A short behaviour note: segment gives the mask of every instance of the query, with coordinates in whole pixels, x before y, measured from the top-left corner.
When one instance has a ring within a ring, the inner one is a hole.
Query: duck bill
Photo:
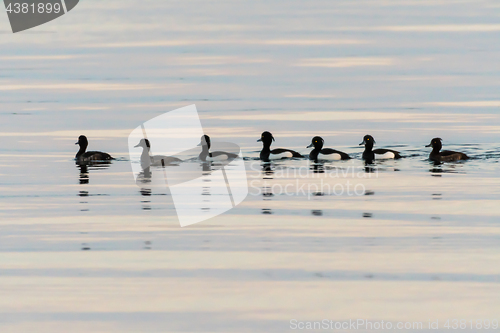
[[[432,147],[432,144],[429,144],[424,147]]]
[[[75,145],[78,145],[79,143],[80,142],[76,142]]]
[[[306,147],[306,148],[310,148],[314,146],[312,143],[311,144]]]
[[[359,145],[359,146],[364,145],[365,145],[365,142],[361,142]]]
[[[257,142],[262,142],[262,139],[258,139]]]

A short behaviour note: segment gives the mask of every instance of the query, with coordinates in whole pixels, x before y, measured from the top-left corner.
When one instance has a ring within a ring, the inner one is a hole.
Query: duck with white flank
[[[317,163],[319,159],[320,160],[346,160],[351,159],[349,155],[343,152],[334,149],[328,148],[323,148],[324,142],[323,138],[318,136],[313,137],[310,145],[305,148],[315,147],[309,154],[309,159]]]
[[[364,135],[363,142],[358,145],[365,145],[365,149],[363,153],[362,157],[365,161],[370,162],[376,159],[398,159],[402,157],[399,152],[394,150],[388,149],[377,149],[373,150],[373,145],[374,147],[375,142],[374,138],[370,135]]]
[[[269,162],[271,160],[277,160],[287,158],[303,158],[303,156],[297,152],[292,150],[279,148],[271,150],[270,147],[273,141],[275,140],[273,136],[270,132],[265,131],[261,134],[261,138],[257,141],[263,143],[263,148],[260,153],[260,159],[265,162]]]
[[[151,156],[150,153],[151,145],[149,139],[141,139],[139,143],[134,147],[142,147],[143,149],[141,156],[141,166],[144,170],[152,166],[163,166],[172,165],[176,163],[182,162],[182,160],[178,158],[170,156],[158,155]]]
[[[199,159],[204,162],[208,162],[212,161],[214,162],[221,161],[225,161],[230,159],[232,160],[238,157],[238,155],[233,153],[221,151],[210,152],[211,145],[211,141],[209,135],[202,135],[200,145],[202,147],[202,151],[199,155]]]

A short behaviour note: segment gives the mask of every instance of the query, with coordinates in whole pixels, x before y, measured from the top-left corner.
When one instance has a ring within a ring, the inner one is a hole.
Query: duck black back
[[[108,153],[97,151],[86,151],[88,145],[88,141],[85,135],[80,135],[78,141],[74,144],[81,146],[75,157],[76,160],[80,162],[104,161],[114,160]]]
[[[425,147],[432,147],[433,149],[430,154],[429,157],[430,160],[436,162],[449,162],[463,160],[467,160],[470,158],[464,153],[459,152],[444,150],[446,151],[441,151],[442,147],[442,138],[435,138],[431,140],[430,144]]]
[[[384,149],[382,148],[373,150],[373,145],[374,147],[375,142],[374,138],[370,135],[365,135],[362,142],[358,145],[365,145],[365,149],[363,153],[362,158],[369,163],[373,162],[376,158],[383,159],[398,159],[402,158],[399,152],[394,150],[388,149]]]
[[[263,148],[260,153],[260,159],[265,162],[269,162],[271,160],[276,160],[286,158],[304,158],[301,154],[295,151],[287,149],[279,148],[271,150],[270,148],[272,143],[274,139],[273,135],[270,132],[266,131],[261,134],[261,138],[257,141],[263,143]]]
[[[309,159],[317,163],[319,159],[326,160],[346,160],[351,159],[349,155],[343,152],[330,148],[323,148],[324,142],[323,138],[318,136],[312,137],[311,144],[305,148],[315,147],[309,154]]]

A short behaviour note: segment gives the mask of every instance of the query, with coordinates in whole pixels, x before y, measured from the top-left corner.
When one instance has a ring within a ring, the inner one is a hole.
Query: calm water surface
[[[290,320],[349,320],[420,321],[439,320],[442,326],[447,319],[499,319],[500,302],[499,149],[500,122],[498,21],[500,6],[494,1],[238,1],[105,1],[85,0],[68,15],[31,31],[11,35],[6,17],[0,21],[0,323],[1,332],[290,332]],[[127,135],[139,124],[163,112],[195,103],[205,130],[214,140],[235,142],[243,148],[251,193],[241,205],[221,216],[187,228],[180,228],[168,189],[134,183],[127,151]],[[354,160],[313,166],[303,159],[277,163],[268,168],[255,159],[261,147],[256,141],[266,129],[276,137],[275,147],[292,148],[304,154],[313,135],[323,136],[326,146],[348,152]],[[360,160],[362,136],[373,134],[379,146],[400,150],[406,159],[380,162],[366,169]],[[106,150],[118,159],[108,165],[81,167],[73,162],[76,138],[82,134],[88,135],[91,150]],[[430,149],[423,147],[434,137],[442,137],[445,149],[465,151],[472,160],[436,166],[426,160]],[[357,187],[354,196],[339,190],[348,186]],[[290,183],[291,194],[280,191]]]

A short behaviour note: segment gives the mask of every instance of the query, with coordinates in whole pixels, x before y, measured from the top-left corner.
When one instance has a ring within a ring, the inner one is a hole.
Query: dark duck
[[[304,158],[301,154],[295,151],[287,149],[279,148],[271,150],[270,147],[274,139],[273,135],[269,132],[266,131],[261,134],[261,138],[257,141],[263,143],[263,148],[260,153],[260,159],[265,162],[269,162],[271,160],[277,160],[285,158]]]
[[[310,145],[305,148],[315,147],[309,154],[309,159],[315,162],[318,162],[318,160],[346,160],[351,159],[349,155],[343,152],[334,149],[328,148],[323,148],[324,142],[323,138],[317,136],[313,137]]]
[[[442,138],[435,138],[431,140],[430,144],[425,147],[432,147],[433,149],[429,156],[429,159],[435,162],[447,162],[463,160],[467,160],[470,158],[464,153],[446,150],[441,152],[442,146]]]
[[[213,161],[214,162],[221,161],[232,160],[238,157],[238,155],[230,152],[218,151],[210,152],[211,145],[211,141],[209,135],[202,135],[200,145],[202,147],[202,151],[199,155],[199,159],[204,162],[209,162]]]
[[[363,153],[362,158],[366,161],[370,162],[376,159],[399,159],[402,157],[399,152],[394,150],[388,149],[377,149],[373,150],[373,145],[374,147],[375,142],[374,138],[370,135],[364,135],[363,142],[358,145],[365,145],[365,149]]]
[[[107,153],[98,151],[86,151],[88,145],[88,141],[85,135],[80,135],[78,141],[74,144],[81,146],[75,157],[76,162],[90,162],[109,161],[114,159]]]

